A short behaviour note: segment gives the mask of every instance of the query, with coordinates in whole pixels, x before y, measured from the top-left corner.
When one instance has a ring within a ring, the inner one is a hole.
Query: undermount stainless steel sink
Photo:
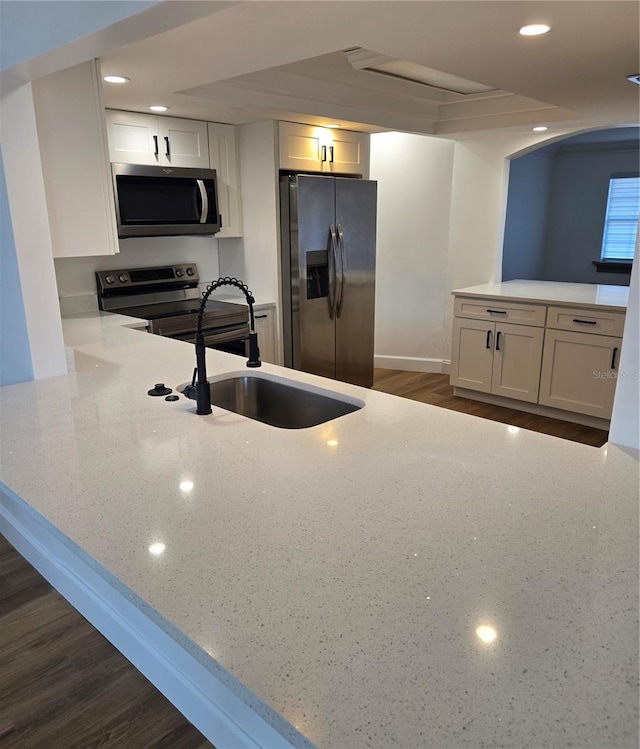
[[[328,391],[307,390],[295,384],[271,379],[259,375],[234,375],[234,376],[210,382],[211,402],[213,406],[217,406],[255,420],[277,427],[288,429],[300,429],[318,425],[356,411],[363,407],[364,403],[355,399],[346,401],[336,397]]]

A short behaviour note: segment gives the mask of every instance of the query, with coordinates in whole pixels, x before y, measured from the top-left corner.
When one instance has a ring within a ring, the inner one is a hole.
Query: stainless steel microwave
[[[218,199],[216,171],[212,169],[166,167],[112,163],[112,170],[116,209],[118,236],[122,238],[133,237],[173,235],[215,234],[221,227],[221,218],[218,212]]]

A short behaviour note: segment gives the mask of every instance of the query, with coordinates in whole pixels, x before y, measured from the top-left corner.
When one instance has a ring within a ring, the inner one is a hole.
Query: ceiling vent
[[[348,61],[354,69],[372,72],[450,92],[463,95],[487,93],[496,90],[495,88],[414,63],[395,59],[367,49],[357,48],[345,53]]]

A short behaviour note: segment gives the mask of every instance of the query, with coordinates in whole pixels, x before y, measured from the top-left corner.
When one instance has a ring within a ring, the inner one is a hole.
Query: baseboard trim
[[[6,487],[0,486],[0,531],[8,540],[43,576],[55,589],[99,631],[215,746],[242,749],[292,749],[296,747],[312,749],[313,745],[279,716],[273,714],[293,743],[226,686],[208,669],[114,587],[55,534],[47,523]]]
[[[576,413],[541,405],[481,392],[459,387],[454,387],[454,395],[465,398],[494,405],[501,406],[537,415],[556,419],[608,431],[610,427],[610,421],[605,419]]]
[[[374,355],[374,367],[381,368],[404,371],[410,371],[434,373],[443,373],[443,359],[438,359],[414,357],[396,356]]]

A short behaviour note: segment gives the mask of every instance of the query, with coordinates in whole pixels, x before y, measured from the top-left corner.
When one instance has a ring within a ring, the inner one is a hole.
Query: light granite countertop
[[[195,357],[190,345],[127,328],[130,319],[100,312],[64,319],[66,343],[75,350],[75,373],[2,388],[1,481],[92,560],[196,647],[217,669],[248,690],[253,706],[296,745],[311,743],[326,749],[496,747],[636,747],[638,742],[638,453],[609,445],[598,449],[270,365],[259,370],[260,376],[286,376],[308,387],[324,387],[366,403],[360,411],[303,431],[277,429],[216,408],[211,416],[197,417],[192,401],[148,397],[147,390],[159,381],[174,387],[190,379]],[[245,369],[243,359],[208,350],[209,376]],[[148,553],[154,542],[166,545],[160,556]]]
[[[456,296],[479,297],[492,297],[504,300],[536,302],[565,306],[574,306],[601,307],[617,311],[624,311],[628,305],[629,286],[607,285],[529,280],[512,280],[508,281],[484,284],[452,290],[452,294]]]

